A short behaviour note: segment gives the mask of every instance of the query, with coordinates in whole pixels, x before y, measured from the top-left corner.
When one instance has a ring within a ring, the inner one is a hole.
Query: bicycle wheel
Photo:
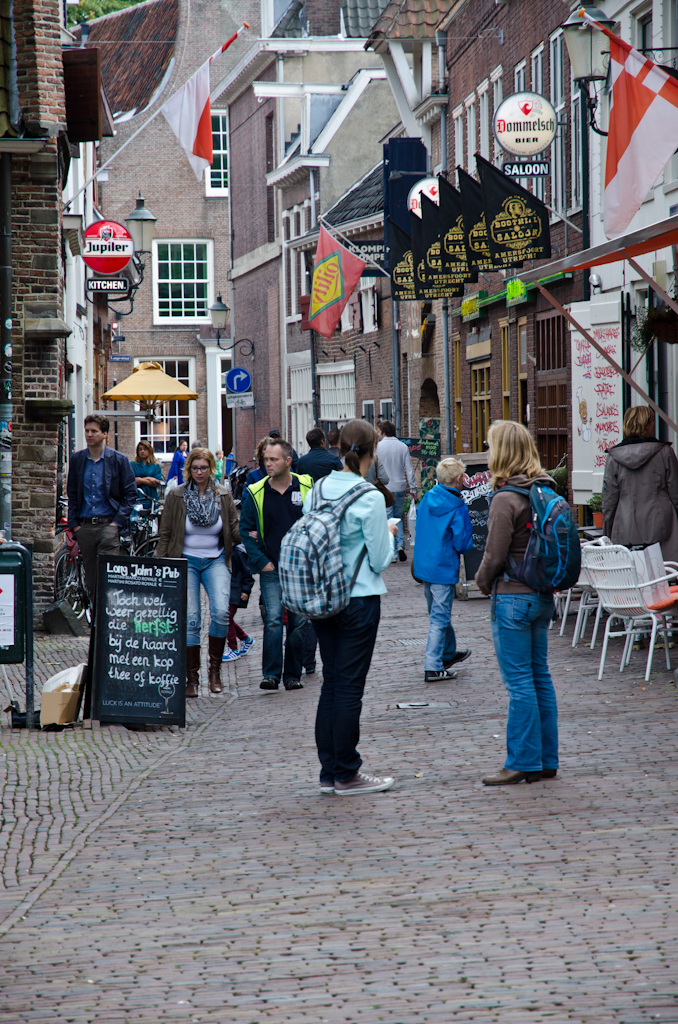
[[[58,557],[55,567],[55,584],[54,597],[55,601],[66,600],[79,620],[84,618],[91,625],[92,611],[84,580],[84,570],[80,558],[69,560],[67,551]]]
[[[65,545],[59,553],[55,561],[54,574],[54,601],[57,602],[65,597],[66,582],[70,573],[71,565],[68,560],[68,550]]]
[[[151,558],[155,556],[155,551],[158,541],[158,536],[154,537],[150,537],[138,546],[133,555],[140,557]]]

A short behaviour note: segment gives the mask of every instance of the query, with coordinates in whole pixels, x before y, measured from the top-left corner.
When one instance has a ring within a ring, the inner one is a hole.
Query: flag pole
[[[162,104],[96,171],[67,202],[64,207],[65,212],[78,196],[97,178],[101,171],[108,167],[139,134],[148,127],[163,110],[164,104]],[[249,29],[249,24],[245,22],[239,28],[209,59],[210,63],[230,46],[244,29]]]
[[[356,255],[364,262],[378,269],[381,276],[387,276],[383,268],[377,263],[362,253],[357,246],[353,243],[335,227],[329,225],[325,222],[323,217],[319,214],[318,220],[329,234],[334,238],[334,233],[339,236],[339,239],[349,246],[355,255]]]

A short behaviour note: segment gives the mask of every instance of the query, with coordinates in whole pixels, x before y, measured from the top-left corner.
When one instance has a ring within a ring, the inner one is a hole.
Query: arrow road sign
[[[226,375],[226,384],[227,390],[233,393],[241,394],[251,390],[252,382],[251,374],[246,369],[239,367],[232,367]]]

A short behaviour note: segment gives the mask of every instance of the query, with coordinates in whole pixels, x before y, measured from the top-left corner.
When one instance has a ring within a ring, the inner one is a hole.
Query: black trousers
[[[94,524],[84,523],[74,534],[80,548],[85,574],[86,587],[93,606],[95,605],[97,580],[97,555],[108,555],[117,556],[121,553],[119,533],[119,526],[112,524]]]

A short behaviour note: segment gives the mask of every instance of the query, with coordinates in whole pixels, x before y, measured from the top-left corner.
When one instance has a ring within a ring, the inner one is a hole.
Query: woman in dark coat
[[[623,441],[608,451],[603,482],[603,527],[605,535],[615,543],[627,546],[660,542],[664,560],[678,561],[678,461],[670,444],[654,438],[655,424],[654,412],[646,406],[637,406],[626,411],[623,423]]]

